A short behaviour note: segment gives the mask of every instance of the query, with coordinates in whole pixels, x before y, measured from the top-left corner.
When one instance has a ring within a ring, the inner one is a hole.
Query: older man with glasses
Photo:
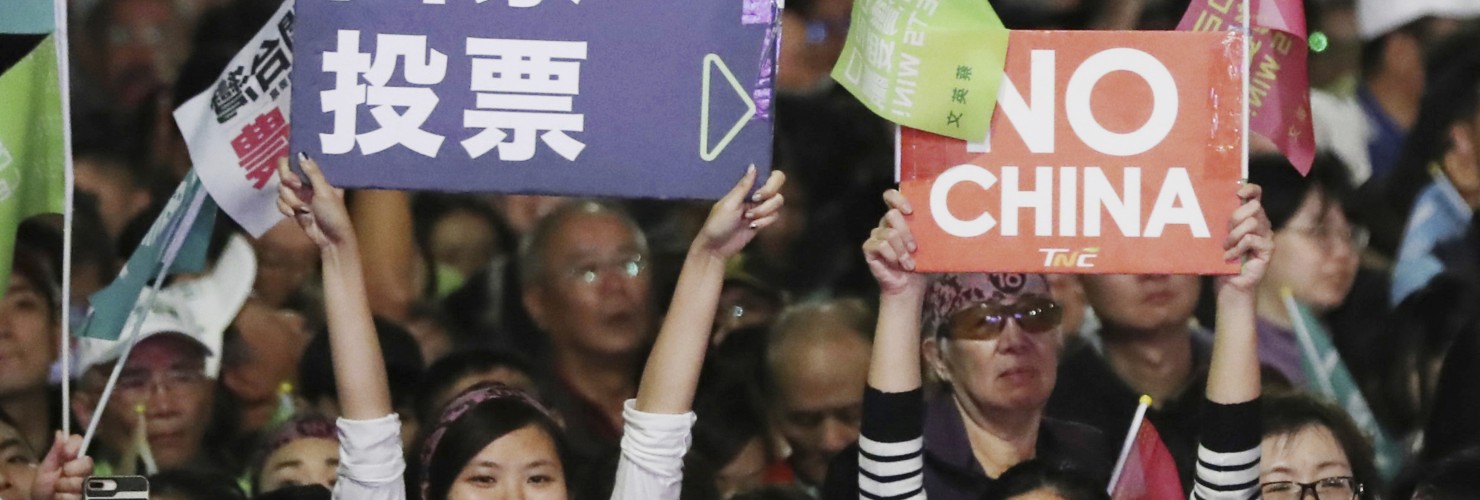
[[[642,231],[625,213],[614,207],[591,201],[571,201],[555,209],[532,228],[521,244],[519,265],[523,304],[534,322],[548,337],[551,350],[542,365],[549,368],[542,391],[564,418],[572,450],[578,460],[589,460],[616,448],[621,436],[623,402],[634,396],[646,349],[655,334],[648,247]]]

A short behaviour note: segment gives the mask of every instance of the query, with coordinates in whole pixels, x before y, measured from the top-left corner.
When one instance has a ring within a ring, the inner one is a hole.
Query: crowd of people
[[[1171,454],[1183,491],[1197,498],[1480,499],[1480,326],[1480,19],[1478,0],[1307,0],[1313,116],[1319,154],[1305,177],[1274,151],[1255,151],[1223,257],[1245,263],[1234,276],[1136,275],[924,274],[915,271],[911,202],[893,188],[893,125],[875,116],[828,77],[845,40],[854,1],[789,0],[783,9],[772,166],[747,172],[724,198],[711,203],[335,189],[307,156],[282,161],[279,207],[286,219],[257,239],[218,216],[203,272],[171,275],[138,328],[138,344],[76,338],[71,373],[59,370],[63,321],[76,330],[87,317],[90,296],[113,281],[191,165],[170,110],[205,89],[281,3],[276,0],[70,0],[75,175],[70,294],[63,302],[61,218],[43,215],[22,223],[0,311],[0,499],[77,499],[87,475],[147,475],[154,499],[681,499],[1102,498],[1143,394],[1152,401],[1145,415]],[[1171,29],[1187,8],[1187,0],[992,0],[998,15],[1013,29]],[[1290,301],[1309,309],[1352,374],[1362,409],[1321,397],[1331,380],[1308,369]],[[96,425],[93,442],[59,433],[65,420],[75,434]]]

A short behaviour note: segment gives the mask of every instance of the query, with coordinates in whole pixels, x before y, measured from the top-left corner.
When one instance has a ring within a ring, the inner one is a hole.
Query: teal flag
[[[51,34],[54,28],[52,0],[5,0],[0,13],[0,294],[3,294],[11,268],[17,226],[25,219],[36,214],[62,212],[65,207],[65,126],[58,68],[56,40]]]
[[[148,306],[137,302],[142,290],[165,270],[171,273],[188,273],[201,272],[205,267],[206,255],[217,208],[192,170],[176,190],[116,279],[106,287],[91,296],[89,314],[82,327],[76,331],[78,336],[117,341],[123,328],[136,306]]]
[[[1405,453],[1399,443],[1389,438],[1378,424],[1353,377],[1336,350],[1329,334],[1311,311],[1296,301],[1287,289],[1283,294],[1285,304],[1301,346],[1303,370],[1308,381],[1308,389],[1318,395],[1334,401],[1346,411],[1362,431],[1367,434],[1374,445],[1376,464],[1384,481],[1390,481],[1399,473]]]

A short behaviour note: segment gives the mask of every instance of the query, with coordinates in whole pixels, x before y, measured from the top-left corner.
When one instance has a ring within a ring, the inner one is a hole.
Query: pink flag
[[[1118,474],[1112,485],[1110,493],[1113,500],[1180,500],[1188,497],[1184,494],[1175,463],[1171,455],[1164,445],[1153,425],[1149,420],[1143,420],[1134,437],[1128,451],[1122,459],[1121,466],[1117,468]]]
[[[1314,140],[1312,130],[1307,69],[1307,33],[1303,8],[1298,0],[1249,0],[1255,12],[1250,43],[1251,60],[1249,85],[1250,131],[1261,135],[1271,140],[1302,174],[1308,173],[1314,154]],[[1184,31],[1224,31],[1241,29],[1244,19],[1240,0],[1194,0],[1176,29]]]

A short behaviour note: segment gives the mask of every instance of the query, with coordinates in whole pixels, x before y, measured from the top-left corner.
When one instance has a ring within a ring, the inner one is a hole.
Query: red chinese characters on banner
[[[1306,30],[1304,11],[1299,2],[1292,0],[1250,0],[1255,13],[1250,42],[1251,59],[1249,81],[1250,130],[1267,138],[1303,173],[1308,172],[1314,155],[1314,141],[1311,118],[1307,69]],[[1177,27],[1181,31],[1199,31],[1218,32],[1240,29],[1245,19],[1240,0],[1194,0]]]
[[[250,123],[243,127],[241,134],[232,140],[231,144],[239,160],[239,164],[245,171],[245,178],[253,182],[256,189],[262,189],[271,178],[276,168],[276,160],[288,156],[288,140],[290,128],[279,108],[274,109],[259,116]]]

